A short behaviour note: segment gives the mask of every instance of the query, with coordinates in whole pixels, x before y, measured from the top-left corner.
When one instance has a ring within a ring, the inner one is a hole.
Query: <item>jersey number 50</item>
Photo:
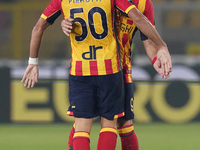
[[[100,39],[104,39],[108,34],[108,26],[106,13],[102,8],[98,7],[92,7],[89,11],[87,15],[88,17],[88,23],[91,34],[94,38],[100,40]],[[80,8],[76,8],[70,9],[70,17],[75,19],[74,20],[74,23],[77,22],[81,24],[82,32],[83,33],[79,36],[75,36],[76,41],[80,42],[86,39],[87,35],[88,35],[87,24],[85,20],[83,18],[79,17],[74,18],[75,13],[76,14],[80,13],[84,13],[84,10],[81,6]],[[99,34],[96,32],[95,27],[93,16],[95,13],[99,13],[101,17],[101,20],[102,24],[103,32]]]

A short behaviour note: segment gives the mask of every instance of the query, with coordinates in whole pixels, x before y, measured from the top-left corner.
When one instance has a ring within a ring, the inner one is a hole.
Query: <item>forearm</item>
[[[153,58],[157,56],[158,49],[155,43],[154,43],[149,39],[145,40],[144,39],[143,43],[146,53],[151,62],[153,61],[151,60],[155,59]]]
[[[156,44],[159,49],[167,47],[166,46],[165,42],[161,39],[161,38],[157,31],[146,17],[140,12],[136,8],[129,10],[128,16],[132,19],[134,23],[143,34],[144,34]]]
[[[29,57],[33,58],[37,58],[38,56],[39,48],[40,48],[42,32],[35,31],[33,28],[31,39],[30,46],[30,53]]]

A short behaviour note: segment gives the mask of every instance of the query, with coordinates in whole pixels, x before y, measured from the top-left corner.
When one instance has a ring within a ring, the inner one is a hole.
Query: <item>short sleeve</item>
[[[43,12],[41,16],[41,17],[47,21],[48,23],[53,24],[56,19],[61,15],[61,1],[59,0],[51,0],[50,4],[49,4]]]
[[[115,4],[118,9],[127,14],[128,14],[129,11],[133,8],[135,8],[135,5],[131,4],[128,0],[115,0]]]

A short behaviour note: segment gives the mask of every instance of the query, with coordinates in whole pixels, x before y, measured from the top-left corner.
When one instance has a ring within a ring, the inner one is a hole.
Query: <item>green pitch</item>
[[[41,125],[16,125],[4,124],[0,126],[0,149],[3,150],[67,150],[68,135],[71,129],[72,125],[70,124],[63,124]],[[200,150],[200,123],[195,123],[174,125],[161,123],[154,123],[152,124],[135,124],[135,131],[138,137],[140,146],[140,150]],[[94,123],[91,133],[91,150],[96,150],[97,141],[100,127],[98,123]],[[118,141],[116,150],[120,150],[120,141],[118,136]]]

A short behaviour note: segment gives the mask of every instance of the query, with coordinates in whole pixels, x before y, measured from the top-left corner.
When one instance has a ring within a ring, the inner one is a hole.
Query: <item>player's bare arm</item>
[[[141,31],[143,33],[156,44],[157,49],[158,47],[157,59],[160,60],[161,64],[162,71],[164,72],[165,78],[169,77],[171,71],[172,65],[171,61],[171,57],[169,57],[168,53],[168,49],[166,44],[161,38],[157,31],[150,22],[137,8],[133,8],[128,12],[128,16],[132,19],[134,23]],[[164,77],[163,75],[162,77]]]
[[[44,30],[50,25],[47,21],[42,18],[40,18],[34,27],[32,31],[30,46],[29,64],[27,68],[21,81],[23,84],[24,82],[24,87],[31,88],[33,88],[36,82],[38,82],[38,77],[39,73],[37,59],[38,61],[38,55],[39,49],[41,42]]]
[[[167,47],[165,43],[161,38],[159,34],[155,28],[153,26],[149,20],[136,8],[132,8],[128,13],[128,16],[132,19],[134,23],[143,34],[144,34],[156,44],[159,50],[163,49],[167,49]]]

